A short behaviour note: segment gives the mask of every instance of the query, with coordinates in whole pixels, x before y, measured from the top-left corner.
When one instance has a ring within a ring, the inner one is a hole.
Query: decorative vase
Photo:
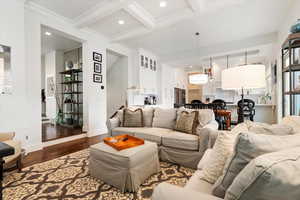
[[[75,66],[74,65],[72,61],[68,61],[68,63],[67,64],[69,69],[71,69]]]
[[[300,31],[300,19],[298,19],[296,23],[296,24],[291,27],[291,32],[294,33],[299,33]]]

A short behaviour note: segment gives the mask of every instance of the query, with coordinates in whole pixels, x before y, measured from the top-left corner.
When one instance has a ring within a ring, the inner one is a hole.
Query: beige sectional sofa
[[[218,124],[215,120],[214,114],[212,110],[199,110],[199,125],[197,128],[197,134],[195,135],[179,132],[174,130],[175,125],[178,113],[184,110],[183,108],[177,109],[147,108],[142,111],[143,113],[144,127],[139,128],[123,127],[121,126],[123,118],[123,112],[121,109],[116,116],[107,121],[107,125],[109,133],[112,136],[123,134],[127,134],[157,143],[159,147],[159,155],[161,160],[177,163],[184,166],[196,169],[198,163],[202,157],[206,149],[210,146],[209,135],[210,130],[218,130]]]
[[[166,183],[161,183],[156,187],[152,196],[152,200],[181,200],[185,199],[192,200],[250,200],[275,200],[276,198],[280,199],[295,200],[295,196],[299,197],[300,193],[299,189],[300,185],[300,139],[300,117],[290,116],[292,117],[286,117],[279,125],[285,125],[281,127],[286,127],[290,126],[292,131],[279,129],[281,128],[277,124],[266,128],[261,124],[259,124],[259,129],[255,126],[256,130],[263,129],[262,137],[271,139],[266,141],[268,142],[255,144],[248,150],[267,148],[265,149],[280,148],[280,146],[287,146],[289,147],[277,152],[264,154],[254,159],[238,174],[233,183],[229,188],[224,198],[220,198],[214,195],[213,196],[214,184],[209,183],[202,178],[204,167],[211,155],[212,150],[208,149],[198,165],[198,169],[184,187],[180,187]],[[218,134],[218,131],[211,131],[211,140],[214,142]],[[277,142],[271,142],[274,135],[279,138]],[[273,132],[273,137],[269,135],[266,130]],[[243,129],[249,125],[242,125]],[[267,144],[271,145],[270,147],[266,146]],[[227,162],[227,165],[233,162]],[[250,143],[253,141],[250,138]]]

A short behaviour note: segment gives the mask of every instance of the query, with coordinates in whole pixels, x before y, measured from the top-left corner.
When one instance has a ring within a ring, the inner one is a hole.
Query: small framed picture
[[[97,73],[102,73],[102,64],[97,62],[94,62],[94,72]]]
[[[144,57],[145,56],[141,55],[141,67],[144,67]]]
[[[96,83],[102,83],[102,75],[96,74],[94,74],[93,77],[93,81]]]
[[[147,64],[149,64],[148,61],[148,57],[145,57],[145,66],[147,69],[149,65]]]
[[[95,52],[93,52],[93,60],[97,62],[102,62],[102,54]]]

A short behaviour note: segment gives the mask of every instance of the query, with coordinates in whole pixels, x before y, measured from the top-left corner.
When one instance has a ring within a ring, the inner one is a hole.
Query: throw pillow
[[[177,112],[177,117],[182,111],[186,111],[189,112],[189,113],[194,111],[198,111],[199,115],[198,114],[199,127],[201,128],[206,125],[210,122],[215,119],[214,113],[213,110],[209,109],[197,109],[199,110],[191,109],[187,109],[183,107],[182,107],[180,108],[179,108]]]
[[[152,127],[154,113],[154,109],[152,108],[144,108],[143,111],[143,118],[144,126],[147,127]]]
[[[176,124],[175,126],[175,130],[186,133],[191,134],[196,134],[196,129],[198,125],[198,112],[196,111],[191,112],[191,113],[184,111],[183,110],[177,118]]]
[[[152,127],[154,113],[154,109],[152,108],[146,108],[142,109],[143,111],[143,123],[145,127]],[[124,109],[120,110],[118,110],[117,113],[116,117],[120,120],[121,127],[122,125],[123,127],[123,111]],[[138,109],[137,107],[130,107],[127,109],[133,110]]]
[[[143,127],[143,113],[142,109],[137,109],[133,111],[133,110],[128,109],[124,109],[123,112],[123,127]]]
[[[300,134],[300,116],[286,116],[288,117],[284,117],[281,123],[281,124],[288,125],[292,127],[293,127],[294,131],[294,134]]]
[[[224,198],[226,192],[229,187],[232,183],[235,178],[251,160],[261,155],[268,153],[279,151],[284,149],[296,147],[300,146],[300,135],[275,136],[271,135],[261,135],[248,132],[249,133],[243,133],[239,134],[235,144],[234,151],[233,155],[228,159],[224,168],[222,176],[218,178],[216,182],[213,187],[213,194],[218,197]]]
[[[209,109],[200,109],[199,111],[199,115],[198,119],[199,121],[199,125],[201,128],[208,124],[210,122],[215,119],[215,116],[213,110]]]
[[[154,112],[153,124],[151,125],[154,127],[161,128],[174,129],[176,121],[176,114],[177,110],[175,109],[168,109],[156,108]]]
[[[227,191],[225,197],[226,200],[274,200],[278,199],[285,200],[295,200],[300,198],[300,151],[300,147],[296,147],[298,148],[289,149],[282,151],[277,152],[263,155],[258,157],[250,162],[241,172],[235,179],[234,181]]]
[[[234,146],[234,142],[237,136],[237,134],[232,134],[231,132],[221,131],[220,131],[216,140],[215,144],[211,153],[210,152],[210,157],[206,163],[206,164],[203,169],[203,173],[202,173],[200,178],[212,184],[214,184],[216,181],[222,174],[226,161],[231,154],[232,154]]]
[[[274,135],[290,135],[294,134],[294,131],[292,127],[288,125],[280,124],[268,125],[270,124],[255,122],[250,122],[249,120],[248,125],[249,131],[257,134]]]
[[[201,159],[197,166],[198,171],[199,170],[202,170],[207,164],[209,159],[210,159],[211,152],[214,150],[210,149],[207,149]]]

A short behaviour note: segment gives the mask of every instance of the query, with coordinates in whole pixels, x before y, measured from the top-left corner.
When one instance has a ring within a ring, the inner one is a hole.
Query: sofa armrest
[[[14,136],[15,138],[15,133],[13,132],[9,132],[7,133],[0,133],[0,142],[11,140],[13,140]]]
[[[207,149],[213,148],[213,147],[218,136],[218,130],[209,128],[202,128],[197,130],[197,133],[199,137],[199,152],[203,153],[204,156],[204,154]]]
[[[206,194],[192,190],[187,189],[183,188],[173,185],[166,183],[161,183],[155,188],[151,199],[154,200],[223,200],[221,199],[216,197],[208,194]]]
[[[120,126],[120,121],[118,117],[113,117],[115,118],[108,119],[106,125],[107,125],[108,133],[111,137],[112,135],[112,129],[116,128]]]

